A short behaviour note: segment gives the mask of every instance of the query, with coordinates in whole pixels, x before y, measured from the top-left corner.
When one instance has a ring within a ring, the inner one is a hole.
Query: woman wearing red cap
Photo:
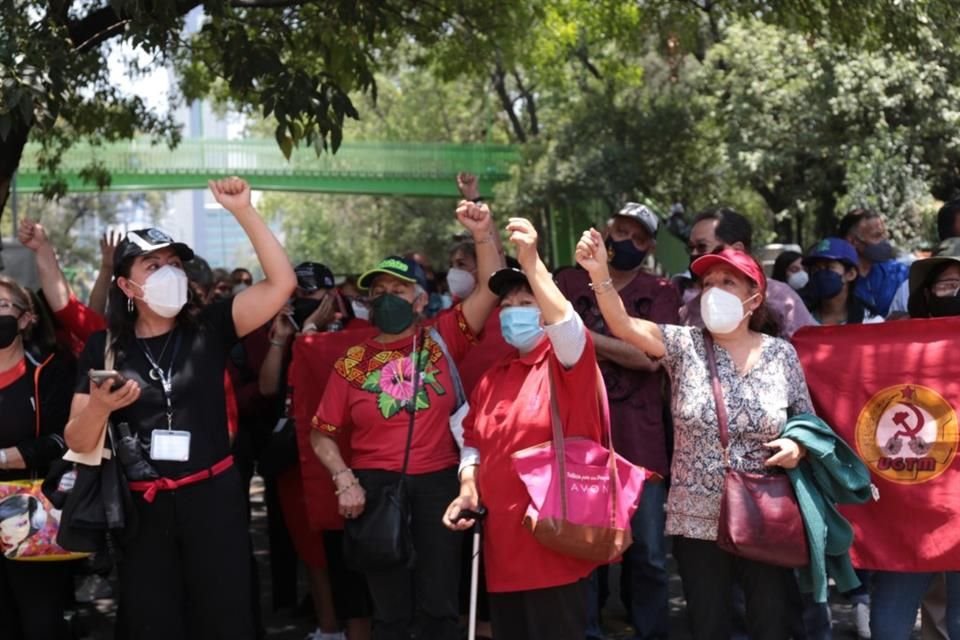
[[[666,533],[674,537],[674,552],[683,582],[694,637],[709,639],[731,637],[732,589],[736,576],[746,593],[748,633],[755,640],[789,638],[790,632],[789,594],[796,589],[791,570],[737,557],[721,549],[716,542],[725,468],[705,341],[707,331],[712,335],[718,372],[729,417],[729,457],[731,466],[739,471],[760,472],[771,467],[795,468],[806,451],[795,441],[779,437],[789,415],[812,412],[812,405],[796,352],[789,343],[776,337],[765,308],[766,279],[758,263],[747,254],[733,250],[702,256],[690,266],[703,285],[701,309],[706,329],[656,324],[628,316],[608,277],[607,255],[601,235],[593,229],[584,233],[576,249],[577,262],[589,272],[601,312],[613,334],[661,360],[670,377],[673,389],[672,410],[675,429],[675,445],[667,507]]]

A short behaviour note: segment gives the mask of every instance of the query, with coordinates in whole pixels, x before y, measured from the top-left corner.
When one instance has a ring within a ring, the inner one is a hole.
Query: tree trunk
[[[514,109],[513,102],[506,88],[505,77],[506,79],[506,71],[498,60],[492,76],[493,85],[502,107],[506,113],[510,121],[515,134],[519,142],[523,143],[527,143],[527,135],[522,123]]]
[[[18,127],[11,130],[6,140],[0,142],[0,223],[2,223],[3,215],[6,205],[10,197],[13,179],[21,160],[23,152],[29,133],[29,128]],[[4,268],[2,258],[0,258],[0,269]],[[16,228],[12,231],[16,235]],[[0,251],[2,251],[2,244],[0,244]]]

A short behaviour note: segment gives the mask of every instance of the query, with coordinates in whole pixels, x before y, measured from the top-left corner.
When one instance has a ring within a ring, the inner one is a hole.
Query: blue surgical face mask
[[[540,323],[541,313],[536,307],[507,307],[502,310],[500,316],[501,331],[505,341],[516,348],[522,353],[532,350],[539,342],[544,334],[544,330]]]
[[[844,282],[841,275],[830,269],[821,269],[813,274],[810,279],[808,286],[809,293],[815,298],[819,300],[825,300],[834,298],[842,291]]]

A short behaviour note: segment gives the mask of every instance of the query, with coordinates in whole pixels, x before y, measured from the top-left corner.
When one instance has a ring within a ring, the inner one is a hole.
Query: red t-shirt
[[[481,380],[471,397],[471,410],[464,422],[465,445],[477,448],[481,455],[478,484],[481,501],[489,510],[484,527],[484,556],[488,589],[491,593],[539,589],[569,584],[585,577],[596,567],[595,563],[559,554],[541,545],[522,524],[530,499],[525,486],[513,468],[511,454],[552,439],[549,370],[554,370],[559,410],[566,436],[583,436],[600,441],[601,420],[596,390],[599,376],[593,344],[588,333],[584,352],[576,365],[567,371],[556,359],[550,340],[545,340],[533,351],[521,357],[517,353],[492,367]]]
[[[516,354],[516,350],[504,341],[500,327],[500,309],[496,308],[490,315],[481,334],[477,348],[470,350],[462,362],[457,365],[467,397],[469,397],[482,377],[491,367],[505,358]]]
[[[81,302],[71,293],[68,304],[62,309],[53,314],[75,341],[73,348],[76,355],[82,352],[84,343],[95,333],[107,329],[107,324],[105,318]],[[235,392],[229,373],[224,371],[224,383],[228,433],[232,435],[237,434],[239,418]],[[75,345],[79,343],[79,350]]]
[[[404,408],[412,394],[413,364],[410,357],[414,336],[391,343],[382,343],[373,338],[347,349],[346,354],[337,360],[311,424],[313,428],[329,436],[334,436],[344,429],[351,429],[352,467],[359,469],[379,469],[399,472],[402,468],[409,423],[409,414]],[[457,402],[444,353],[425,330],[423,347],[418,346],[422,369],[408,470],[410,474],[430,473],[458,465],[459,453],[449,427],[449,417]],[[457,306],[454,312],[441,316],[434,326],[443,339],[454,362],[459,364],[476,340],[465,320],[461,307]]]

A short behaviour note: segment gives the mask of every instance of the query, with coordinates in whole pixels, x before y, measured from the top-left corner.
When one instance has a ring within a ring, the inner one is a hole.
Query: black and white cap
[[[117,247],[114,254],[114,275],[118,275],[121,265],[131,259],[168,247],[172,248],[184,262],[191,260],[194,256],[193,250],[184,243],[174,241],[172,237],[163,231],[155,228],[149,228],[129,231]]]

